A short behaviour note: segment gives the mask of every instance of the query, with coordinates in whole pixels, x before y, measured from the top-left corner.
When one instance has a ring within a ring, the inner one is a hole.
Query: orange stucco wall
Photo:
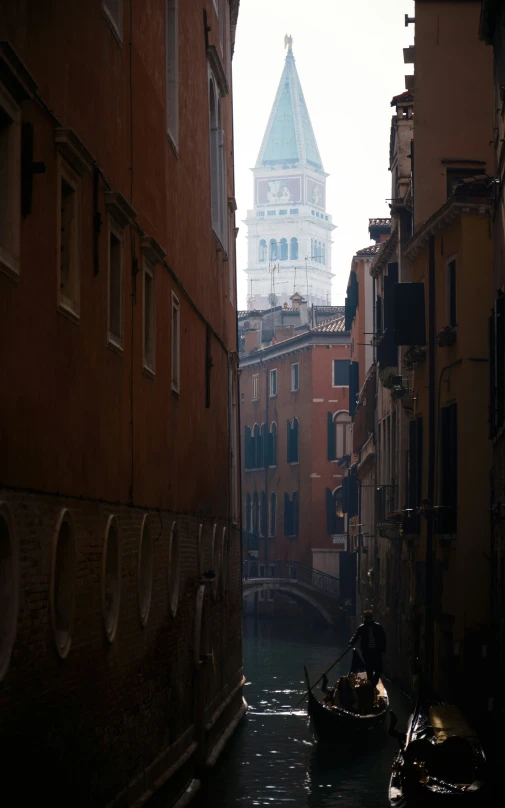
[[[493,173],[493,159],[492,141],[494,121],[493,106],[492,52],[477,36],[481,3],[476,0],[472,2],[421,2],[415,4],[415,74],[414,85],[415,107],[414,140],[414,169],[417,180],[414,184],[414,225],[417,229],[427,218],[446,201],[446,167],[475,168],[476,173]],[[442,160],[463,161],[458,163],[444,164]],[[481,161],[473,163],[464,161]]]

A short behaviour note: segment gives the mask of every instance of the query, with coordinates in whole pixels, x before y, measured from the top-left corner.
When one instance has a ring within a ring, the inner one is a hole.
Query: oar
[[[347,653],[351,650],[352,646],[349,646],[343,654],[326,670],[312,686],[310,686],[309,691],[312,691],[315,686],[341,661]],[[293,709],[294,709],[306,698],[305,693],[297,703]]]

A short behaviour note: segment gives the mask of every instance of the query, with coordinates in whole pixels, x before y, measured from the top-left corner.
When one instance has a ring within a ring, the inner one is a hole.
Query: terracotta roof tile
[[[376,255],[382,245],[380,244],[374,244],[359,250],[356,253],[356,255]]]
[[[312,330],[316,332],[323,333],[345,333],[345,317],[341,315],[330,318],[321,322],[321,323]]]
[[[369,221],[369,227],[372,226],[383,226],[387,227],[391,226],[391,218],[370,218]]]

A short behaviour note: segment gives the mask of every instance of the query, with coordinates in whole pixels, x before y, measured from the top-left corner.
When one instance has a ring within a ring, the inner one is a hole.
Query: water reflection
[[[293,625],[247,619],[244,624],[244,668],[248,681],[244,693],[250,707],[247,717],[220,761],[211,783],[201,799],[206,808],[227,808],[233,806],[306,806],[310,808],[359,808],[379,808],[387,806],[387,785],[396,744],[384,731],[373,746],[367,748],[332,751],[325,750],[314,744],[308,727],[305,703],[295,706],[304,692],[303,665],[307,665],[311,679],[315,681],[339,654],[347,638],[338,638],[330,629],[314,629]],[[402,720],[408,716],[408,704],[394,688],[390,688],[392,706]],[[336,675],[345,674],[350,663],[345,658],[336,669]]]

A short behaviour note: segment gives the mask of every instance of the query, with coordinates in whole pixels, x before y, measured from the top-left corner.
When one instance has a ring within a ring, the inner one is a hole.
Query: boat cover
[[[473,738],[474,734],[460,711],[457,707],[451,705],[447,706],[434,706],[429,709],[429,718],[438,744],[442,743],[450,737]]]

